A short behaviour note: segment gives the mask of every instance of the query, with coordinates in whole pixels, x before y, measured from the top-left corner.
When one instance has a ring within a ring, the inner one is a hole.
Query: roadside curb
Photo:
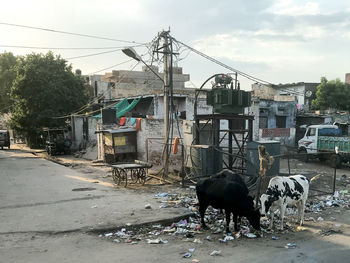
[[[101,234],[101,233],[114,231],[120,228],[135,229],[142,227],[142,226],[158,224],[163,225],[167,225],[179,221],[183,219],[187,219],[196,215],[196,214],[192,212],[174,217],[159,219],[152,221],[143,222],[135,224],[131,224],[111,225],[103,227],[87,227],[57,231],[46,230],[38,231],[18,231],[4,232],[0,232],[0,235],[19,234],[31,234],[52,235],[56,235],[74,233],[82,233]]]
[[[84,231],[84,232],[98,234],[105,232],[115,231],[117,229],[121,228],[136,229],[142,226],[148,225],[152,225],[156,224],[165,225],[171,224],[175,222],[179,221],[183,219],[188,219],[192,217],[197,215],[193,212],[185,214],[174,217],[159,219],[152,221],[144,222],[135,224],[127,225],[128,224],[121,225],[117,225],[105,227],[100,227]]]

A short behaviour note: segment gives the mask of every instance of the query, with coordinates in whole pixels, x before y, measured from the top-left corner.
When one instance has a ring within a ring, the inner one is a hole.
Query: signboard
[[[126,137],[122,136],[124,137],[114,137],[114,145],[117,146],[122,146],[126,145]]]
[[[271,138],[274,137],[289,137],[290,135],[290,128],[276,128],[272,129],[262,129],[262,137],[266,138],[267,137]]]

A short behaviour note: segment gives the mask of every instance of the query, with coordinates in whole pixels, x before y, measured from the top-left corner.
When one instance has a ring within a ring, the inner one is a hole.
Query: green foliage
[[[4,113],[8,113],[11,109],[12,103],[10,96],[10,91],[14,80],[16,76],[15,67],[17,64],[17,58],[11,53],[5,52],[1,54],[0,55],[0,114]]]
[[[31,54],[24,57],[20,58],[16,69],[16,77],[11,90],[11,97],[14,101],[14,106],[12,114],[11,124],[14,129],[21,131],[28,135],[35,133],[43,127],[54,127],[63,126],[65,119],[61,118],[57,119],[51,117],[63,116],[71,113],[87,103],[88,97],[86,89],[82,78],[73,74],[71,66],[68,66],[66,61],[58,56],[55,57],[50,51],[46,55],[40,54]]]
[[[320,85],[318,85],[316,95],[316,99],[311,103],[315,109],[327,109],[346,110],[350,110],[350,87],[346,84],[338,79],[329,81],[324,77],[322,76]]]

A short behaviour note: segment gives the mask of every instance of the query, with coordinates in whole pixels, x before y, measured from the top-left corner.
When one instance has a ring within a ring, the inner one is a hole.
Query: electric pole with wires
[[[170,143],[173,139],[173,134],[172,130],[173,118],[172,114],[173,110],[172,104],[173,84],[173,60],[172,39],[170,36],[170,31],[162,31],[159,35],[158,41],[162,41],[162,45],[154,50],[154,53],[163,54],[164,76],[164,146],[163,150],[162,157],[163,178],[168,176],[169,168],[169,159],[171,148]]]

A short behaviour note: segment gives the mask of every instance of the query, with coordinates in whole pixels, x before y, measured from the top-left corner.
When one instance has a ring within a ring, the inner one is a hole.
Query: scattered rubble
[[[221,250],[216,250],[212,251],[209,255],[212,256],[217,256],[221,254]]]
[[[295,249],[296,248],[296,244],[290,243],[288,243],[285,247],[285,248],[290,249]]]
[[[243,217],[240,227],[240,231],[231,233],[225,233],[226,223],[223,215],[219,210],[209,207],[206,212],[205,219],[209,229],[204,231],[201,227],[200,219],[195,192],[192,188],[188,188],[185,193],[177,193],[163,192],[155,194],[154,196],[160,204],[159,208],[174,207],[185,207],[195,215],[188,218],[180,220],[169,225],[165,225],[158,224],[148,225],[135,229],[130,225],[117,231],[102,234],[100,237],[109,239],[116,243],[136,244],[140,242],[144,242],[148,244],[167,244],[167,236],[174,238],[200,246],[204,242],[210,242],[219,244],[233,242],[241,238],[263,238],[265,233],[267,238],[278,241],[281,237],[274,235],[277,231],[279,235],[284,235],[292,232],[304,231],[308,228],[297,225],[297,208],[288,207],[286,213],[286,228],[282,232],[278,229],[269,229],[270,219],[267,217],[262,218],[261,222],[262,228],[262,232],[251,232],[248,221]],[[336,220],[327,214],[327,211],[340,212],[342,208],[350,208],[350,196],[347,190],[338,190],[334,195],[320,196],[310,199],[306,206],[304,220],[313,223],[318,223],[322,221]],[[327,236],[334,234],[341,233],[341,224],[333,224],[333,229],[324,229],[320,231],[320,235]],[[189,248],[187,252],[182,253],[182,257],[192,257],[196,248]],[[297,247],[295,243],[288,243],[284,247],[288,249],[293,249]],[[211,256],[216,256],[221,254],[221,250],[215,250],[210,253]],[[280,224],[279,213],[277,212],[274,220],[278,225]],[[151,204],[146,204],[144,209],[152,209]],[[199,262],[199,259],[193,259],[192,262]]]

